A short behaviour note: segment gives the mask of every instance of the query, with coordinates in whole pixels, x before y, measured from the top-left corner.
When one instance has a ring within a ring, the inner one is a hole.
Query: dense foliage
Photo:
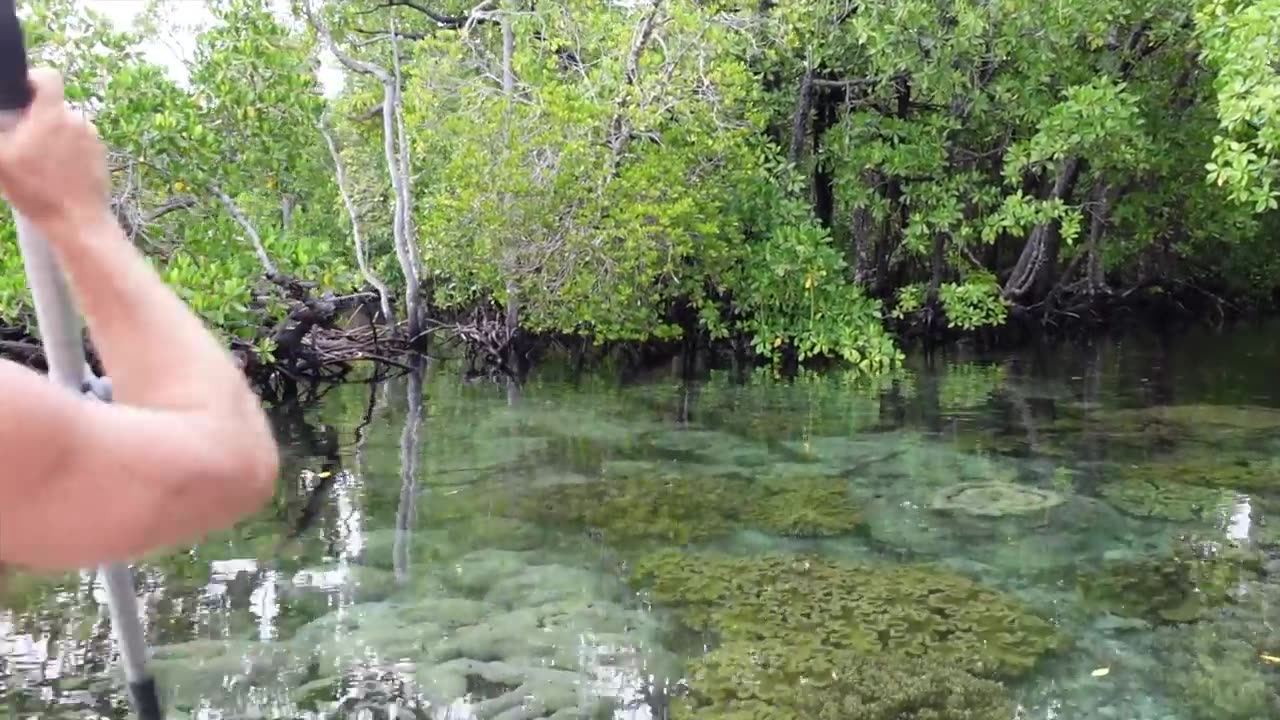
[[[91,108],[113,150],[121,219],[193,306],[249,357],[269,364],[275,352],[311,360],[312,370],[332,360],[338,340],[300,344],[307,330],[342,327],[347,311],[360,307],[409,346],[430,332],[466,339],[497,357],[530,338],[585,338],[598,343],[685,339],[732,342],[770,360],[834,356],[871,371],[901,357],[889,330],[896,323],[965,332],[1004,325],[1014,309],[1042,318],[1091,311],[1150,292],[1261,304],[1276,287],[1280,261],[1270,241],[1280,192],[1280,0],[1103,0],[1045,5],[1024,0],[806,0],[782,4],[725,0],[640,0],[624,3],[421,0],[295,0],[288,6],[232,0],[206,2],[212,14],[181,83],[139,51],[170,22],[168,2],[155,0],[146,21],[126,32],[70,0],[23,2],[34,56],[67,69],[74,98]],[[0,266],[0,316],[21,330],[31,323],[18,258],[9,252]],[[323,94],[316,73],[322,62],[339,69],[341,89]],[[336,361],[369,356],[364,347]]]

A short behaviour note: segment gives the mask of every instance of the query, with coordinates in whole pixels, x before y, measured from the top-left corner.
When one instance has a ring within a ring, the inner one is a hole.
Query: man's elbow
[[[231,432],[235,435],[229,442],[221,444],[222,453],[219,462],[213,463],[210,468],[217,477],[208,478],[223,489],[225,509],[228,513],[240,517],[255,513],[268,503],[274,495],[280,467],[278,446],[264,417],[255,422],[238,424]]]
[[[274,495],[279,472],[279,454],[275,441],[267,441],[260,444],[259,448],[250,452],[245,466],[243,485],[245,493],[245,502],[249,505],[248,512],[254,512],[269,502]]]
[[[245,503],[248,505],[247,512],[255,512],[271,500],[274,495],[280,467],[279,450],[276,442],[269,429],[263,429],[249,442],[243,458],[242,483]]]

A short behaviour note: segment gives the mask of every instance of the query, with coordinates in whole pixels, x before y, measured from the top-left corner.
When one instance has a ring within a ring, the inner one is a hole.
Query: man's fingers
[[[16,119],[16,127],[8,128],[6,132],[0,133],[0,154],[6,161],[10,160],[11,148],[15,144],[13,135],[22,133],[22,128],[36,118],[48,117],[51,112],[60,112],[65,107],[64,96],[64,86],[61,73],[52,68],[39,67],[28,70],[28,83],[33,95],[31,105],[20,113]]]
[[[34,94],[33,109],[47,110],[56,108],[61,109],[65,100],[63,79],[61,73],[52,68],[39,67],[31,69],[28,73],[28,80]]]
[[[33,94],[31,105],[23,111],[17,120],[16,126],[7,132],[0,133],[0,165],[6,166],[15,161],[15,155],[24,144],[24,137],[29,126],[34,123],[38,125],[47,123],[58,113],[66,112],[63,77],[58,70],[46,67],[34,67],[28,71],[28,82]],[[0,167],[0,173],[7,171],[8,167]]]

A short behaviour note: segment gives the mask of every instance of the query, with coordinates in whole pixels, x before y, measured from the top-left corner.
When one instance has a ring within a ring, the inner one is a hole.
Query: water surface
[[[626,385],[603,373],[580,379],[549,369],[518,390],[491,383],[460,383],[455,369],[429,368],[423,377],[334,389],[314,406],[277,412],[277,431],[289,454],[277,499],[259,515],[196,546],[147,559],[134,573],[156,669],[176,718],[575,718],[902,717],[929,706],[938,718],[1237,720],[1280,716],[1280,638],[1273,629],[1280,592],[1280,389],[1274,327],[1170,338],[1143,336],[994,356],[915,357],[903,373],[869,382],[834,373],[783,381],[716,371],[689,383],[662,369]],[[92,570],[52,579],[12,578],[0,605],[0,717],[127,718],[101,584]]]

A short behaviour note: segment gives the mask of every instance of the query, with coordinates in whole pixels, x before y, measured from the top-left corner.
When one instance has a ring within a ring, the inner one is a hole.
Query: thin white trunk
[[[354,59],[341,50],[326,26],[311,10],[309,1],[303,5],[304,12],[331,51],[342,65],[355,72],[374,76],[382,83],[384,92],[383,114],[384,157],[395,200],[393,211],[393,236],[397,258],[405,278],[406,311],[410,338],[416,338],[421,320],[419,312],[419,279],[416,261],[416,248],[411,247],[410,230],[406,225],[407,188],[410,182],[397,147],[397,118],[400,112],[400,102],[397,53],[397,71],[396,76],[376,64]]]
[[[412,339],[418,332],[420,318],[419,313],[419,284],[406,233],[405,196],[404,191],[405,179],[401,173],[396,144],[395,116],[398,111],[399,101],[398,89],[393,78],[388,77],[384,82],[383,128],[384,132],[384,156],[395,200],[393,211],[393,235],[396,254],[404,275],[406,284],[406,308],[409,335]]]
[[[514,93],[515,83],[515,78],[513,70],[514,34],[509,14],[503,13],[501,17],[501,25],[503,40],[503,58],[502,62],[503,76],[503,91],[508,97]]]
[[[508,149],[510,146],[511,116],[515,87],[515,78],[513,70],[514,40],[514,32],[509,14],[503,13],[500,18],[503,41],[502,71],[503,75],[503,91],[507,101],[504,118]],[[507,302],[505,321],[506,341],[508,345],[507,362],[514,363],[515,357],[513,341],[519,326],[520,300],[515,276],[517,264],[514,257],[509,257],[506,270],[508,276],[506,284]],[[512,201],[508,194],[504,194],[503,203],[509,207]],[[518,243],[519,238],[512,238],[509,242]],[[513,248],[508,248],[508,255],[513,255]]]
[[[282,217],[282,230],[281,237],[284,238],[291,228],[292,219],[295,202],[294,196],[289,195],[282,196],[282,205],[281,209]]]
[[[365,280],[377,290],[385,322],[390,328],[395,326],[395,314],[390,302],[389,288],[372,270],[369,264],[356,208],[347,190],[345,168],[332,135],[322,121],[320,129],[325,138],[336,169],[336,182],[351,222],[353,242],[358,266]]]
[[[393,55],[393,75],[397,91],[397,102],[395,108],[395,116],[399,154],[399,171],[401,178],[402,209],[404,229],[408,252],[417,285],[421,283],[421,264],[417,245],[413,214],[413,179],[410,161],[410,145],[405,127],[402,97],[403,83],[400,60],[398,35],[393,20],[391,40]]]

